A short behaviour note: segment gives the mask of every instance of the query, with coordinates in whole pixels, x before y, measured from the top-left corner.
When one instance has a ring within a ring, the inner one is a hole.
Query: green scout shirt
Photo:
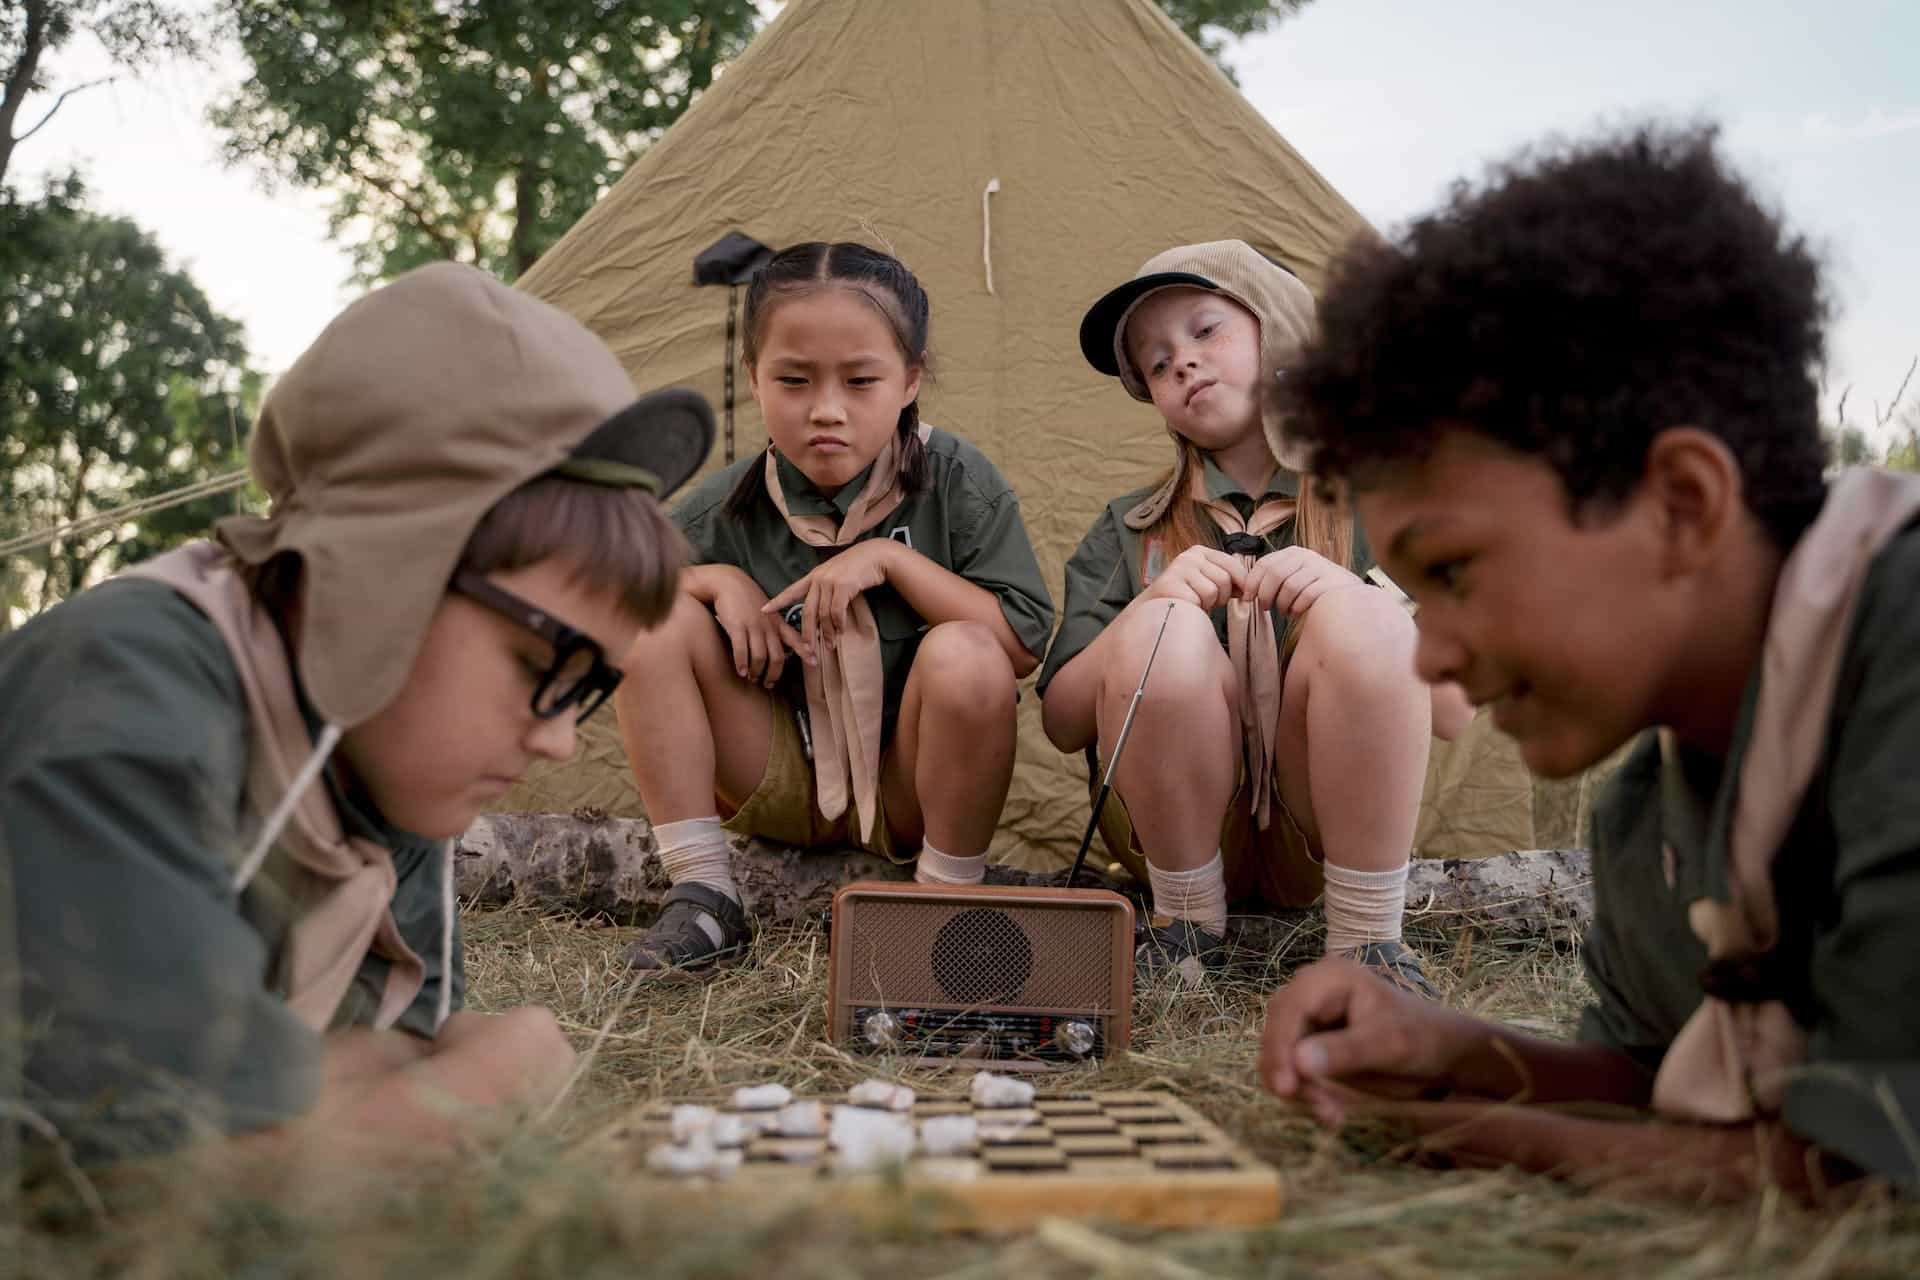
[[[1042,694],[1055,675],[1087,646],[1144,588],[1145,537],[1125,523],[1126,515],[1154,492],[1158,485],[1141,488],[1110,502],[1067,562],[1061,626],[1046,657],[1037,687]],[[1229,500],[1246,517],[1268,496],[1298,497],[1299,476],[1284,468],[1276,468],[1264,492],[1256,500],[1215,464],[1210,454],[1204,458],[1204,479],[1209,498]],[[1296,521],[1288,520],[1262,537],[1268,553],[1295,545]],[[1356,523],[1351,569],[1363,577],[1373,564],[1364,536]],[[1223,605],[1211,614],[1221,645],[1227,644],[1227,609]],[[1275,644],[1284,644],[1288,617],[1274,613]],[[1201,528],[1212,531],[1216,548],[1225,540],[1204,512],[1200,519]]]
[[[1043,653],[1053,623],[1053,606],[1020,514],[1017,496],[980,449],[952,434],[935,428],[926,444],[929,484],[856,542],[888,536],[992,593],[1017,638],[1034,656]],[[764,468],[764,456],[757,453],[709,477],[677,504],[672,515],[693,547],[696,564],[725,563],[744,569],[770,598],[822,563],[833,551],[810,546],[795,536],[764,491],[739,518],[726,511],[725,501],[744,472]],[[927,623],[889,583],[866,593],[880,639],[885,680],[882,737],[891,736],[914,653]],[[782,456],[777,455],[776,469],[790,511],[796,515],[827,515],[842,521],[869,480],[871,466],[828,499]],[[779,691],[795,706],[806,705],[799,664],[791,662],[781,676]]]
[[[1810,1033],[1807,1065],[1786,1086],[1783,1120],[1796,1134],[1874,1171],[1920,1183],[1916,1154],[1897,1134],[1920,1128],[1920,825],[1920,608],[1920,526],[1897,536],[1876,558],[1863,585],[1842,663],[1821,761],[1773,872],[1782,934],[1773,956],[1784,1002]],[[1727,761],[1686,749],[1664,766],[1654,734],[1645,734],[1609,782],[1594,814],[1595,916],[1583,950],[1595,1002],[1583,1014],[1579,1037],[1632,1055],[1650,1075],[1702,997],[1697,977],[1708,957],[1686,922],[1687,904],[1703,895],[1726,901],[1726,845],[1735,778],[1746,749],[1759,675],[1755,674]]]
[[[246,844],[241,832],[249,730],[244,690],[219,632],[191,603],[163,584],[128,579],[91,589],[0,641],[0,876],[12,880],[12,919],[0,924],[0,941],[12,935],[14,955],[0,954],[0,965],[18,964],[27,1097],[71,1134],[78,1127],[88,1155],[128,1154],[177,1142],[186,1109],[235,1132],[284,1121],[308,1109],[320,1085],[323,1042],[295,1018],[282,1000],[288,901],[267,867],[236,903],[227,885]],[[398,1025],[431,1036],[440,982],[440,845],[386,825],[362,806],[340,805],[348,825],[392,849],[399,881],[393,908],[399,930],[427,967],[425,985]],[[370,1018],[387,962],[370,956],[336,1016],[336,1026]],[[465,983],[456,932],[451,1001],[459,1008]]]

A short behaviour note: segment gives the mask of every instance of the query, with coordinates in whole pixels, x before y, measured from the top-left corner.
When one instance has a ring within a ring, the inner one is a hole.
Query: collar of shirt
[[[776,470],[790,512],[795,515],[830,515],[838,522],[843,521],[866,486],[872,474],[872,463],[830,497],[821,493],[805,475],[782,454],[775,450]]]
[[[1242,486],[1219,467],[1211,454],[1203,454],[1203,476],[1207,494],[1211,499],[1227,499],[1246,515],[1257,504],[1257,500],[1245,491]],[[1276,465],[1260,498],[1275,496],[1298,498],[1299,477],[1284,467]]]

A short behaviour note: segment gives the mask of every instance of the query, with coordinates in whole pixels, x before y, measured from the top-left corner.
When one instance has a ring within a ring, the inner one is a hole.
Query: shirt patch
[[[910,528],[906,525],[899,525],[888,532],[887,537],[893,540],[901,542],[910,549],[914,549]]]
[[[1165,551],[1163,539],[1157,536],[1144,540],[1141,567],[1141,588],[1148,587],[1165,568]]]

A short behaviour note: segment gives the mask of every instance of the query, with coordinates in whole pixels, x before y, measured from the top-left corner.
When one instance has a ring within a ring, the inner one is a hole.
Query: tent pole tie
[[[990,197],[1000,190],[1000,180],[996,177],[989,180],[983,191],[982,200],[983,235],[983,259],[987,292],[992,296],[995,292],[993,282],[991,251],[990,210]]]
[[[727,299],[727,309],[723,382],[725,462],[730,465],[735,459],[735,431],[734,422],[735,400],[735,373],[734,362],[736,335],[737,284],[730,283]]]

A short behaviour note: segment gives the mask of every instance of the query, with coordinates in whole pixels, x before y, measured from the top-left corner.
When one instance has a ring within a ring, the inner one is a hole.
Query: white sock
[[[924,843],[916,861],[914,879],[917,883],[968,886],[982,883],[988,858],[986,851],[970,857],[959,857],[943,853],[929,843]]]
[[[1367,943],[1401,939],[1409,866],[1403,865],[1390,871],[1358,871],[1328,863],[1324,866],[1325,880],[1324,905],[1327,930],[1325,952],[1329,955],[1349,955]]]
[[[1189,921],[1214,936],[1224,936],[1227,917],[1227,899],[1222,856],[1217,850],[1214,857],[1201,866],[1185,871],[1169,871],[1149,863],[1148,868],[1155,914]]]
[[[717,889],[738,904],[742,898],[731,872],[730,850],[718,815],[656,825],[653,830],[661,863],[672,885],[693,882]],[[703,914],[695,918],[716,947],[722,941],[719,924]]]

